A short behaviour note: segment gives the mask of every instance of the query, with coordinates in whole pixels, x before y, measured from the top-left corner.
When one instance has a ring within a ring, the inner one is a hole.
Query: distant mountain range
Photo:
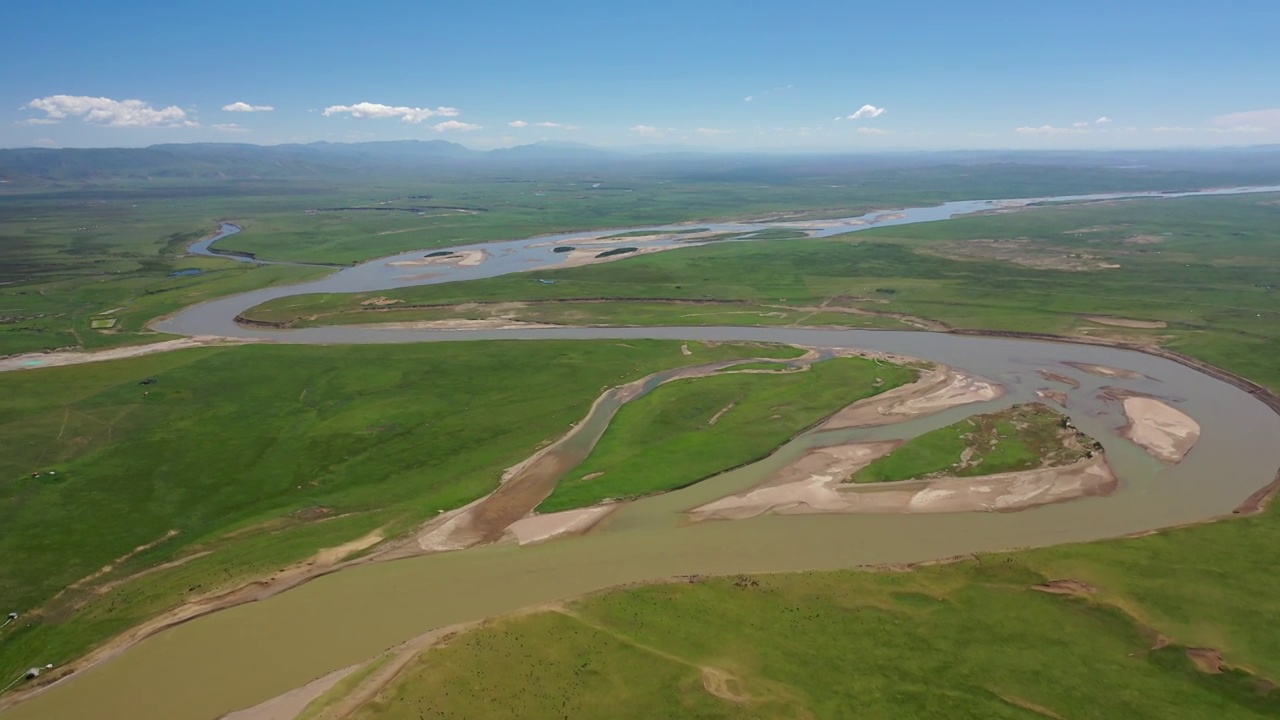
[[[1149,171],[1184,170],[1251,173],[1276,171],[1280,182],[1280,146],[1194,151],[1077,151],[1069,152],[989,151],[782,154],[721,152],[670,146],[643,146],[614,150],[576,143],[546,142],[481,152],[444,140],[405,140],[352,143],[319,142],[268,146],[224,143],[163,144],[140,148],[46,149],[34,148],[0,150],[0,182],[18,185],[134,179],[199,178],[278,178],[423,170],[432,168],[482,172],[535,167],[581,171],[600,171],[642,167],[698,173],[766,175],[776,170],[787,174],[809,169],[867,170],[952,165],[958,166],[1012,164],[1023,166],[1137,168]]]

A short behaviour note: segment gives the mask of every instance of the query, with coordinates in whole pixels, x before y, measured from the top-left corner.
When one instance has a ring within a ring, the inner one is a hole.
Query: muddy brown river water
[[[1005,385],[1006,395],[990,403],[964,406],[890,427],[805,433],[767,459],[678,491],[629,504],[586,535],[529,546],[502,544],[359,566],[332,574],[266,600],[212,614],[159,633],[114,658],[75,675],[3,714],[15,720],[80,720],[84,718],[129,718],[133,720],[207,720],[260,702],[433,629],[623,584],[681,575],[832,569],[879,563],[906,563],[976,552],[1100,539],[1221,516],[1273,479],[1280,462],[1280,416],[1243,390],[1170,360],[1127,350],[1077,344],[911,332],[732,327],[648,328],[568,328],[491,331],[417,331],[351,327],[272,331],[242,329],[230,321],[236,313],[265,299],[260,292],[199,305],[159,325],[166,332],[257,337],[281,342],[320,343],[570,339],[597,340],[659,339],[776,342],[823,348],[860,348],[934,360]],[[1080,429],[1101,441],[1122,485],[1116,494],[1009,513],[766,516],[736,521],[685,522],[684,510],[753,486],[812,446],[913,436],[981,411],[1034,400],[1043,387],[1068,393],[1069,414]],[[1180,465],[1164,466],[1115,432],[1125,422],[1117,403],[1098,399],[1104,385],[1162,397],[1197,420],[1204,430],[1199,443]],[[1101,378],[1068,366],[1068,362],[1134,370],[1135,378]],[[1077,380],[1080,388],[1044,379],[1041,369]],[[317,292],[310,283],[291,292]]]

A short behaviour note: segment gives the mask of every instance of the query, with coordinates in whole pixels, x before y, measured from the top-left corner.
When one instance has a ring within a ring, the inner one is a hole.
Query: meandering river
[[[935,360],[1003,384],[1009,392],[1002,398],[889,427],[805,434],[766,460],[682,490],[630,504],[588,535],[523,547],[507,544],[366,565],[333,574],[272,598],[220,612],[170,629],[10,710],[5,717],[50,720],[96,717],[142,720],[209,720],[231,710],[247,707],[432,629],[622,584],[679,575],[841,568],[874,563],[904,563],[974,552],[1092,540],[1201,520],[1229,512],[1249,494],[1272,481],[1280,462],[1280,417],[1248,392],[1171,360],[1122,349],[1064,343],[915,332],[733,327],[647,328],[570,328],[473,331],[414,331],[356,327],[265,330],[236,326],[235,315],[269,299],[300,293],[365,291],[497,275],[560,262],[544,243],[596,234],[586,233],[475,246],[493,257],[479,266],[450,268],[433,278],[406,277],[390,257],[340,271],[319,281],[216,300],[190,308],[156,326],[167,333],[251,337],[291,343],[361,343],[466,341],[480,339],[658,339],[777,342],[829,348],[862,348]],[[1037,399],[1036,390],[1047,387],[1068,392],[1069,413],[1080,429],[1101,440],[1122,482],[1117,494],[1012,513],[768,516],[729,522],[685,523],[682,511],[751,486],[813,445],[916,435],[979,411]],[[1099,400],[1099,388],[1109,385],[1165,397],[1200,422],[1204,434],[1183,464],[1164,467],[1114,432],[1124,422],[1115,405]],[[999,207],[1001,201],[984,201],[897,212],[882,224],[929,221]],[[1137,379],[1100,378],[1066,365],[1066,361],[1123,368],[1142,375]],[[1077,379],[1080,388],[1050,383],[1037,373],[1042,368]],[[845,232],[863,225],[823,226],[813,234]],[[1279,187],[1214,192],[1275,191]],[[744,226],[698,224],[715,229]]]

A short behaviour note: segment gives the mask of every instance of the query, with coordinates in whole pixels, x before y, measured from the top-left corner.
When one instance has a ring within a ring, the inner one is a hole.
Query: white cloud
[[[1190,127],[1174,126],[1162,126],[1153,128],[1154,132],[1162,133],[1189,132],[1195,132],[1195,129]]]
[[[530,124],[522,120],[516,120],[508,123],[509,126],[517,128],[521,128],[525,127]]]
[[[1111,118],[1106,116],[1102,116],[1095,120],[1095,124],[1108,124],[1112,122]]]
[[[882,135],[891,134],[891,131],[868,127],[859,127],[857,131],[859,134],[876,135]]]
[[[83,117],[83,121],[117,127],[196,127],[198,123],[188,118],[184,110],[175,106],[158,109],[143,101],[134,99],[119,101],[103,97],[56,95],[31,100],[22,109],[43,110],[47,117],[39,120],[58,121],[71,117]]]
[[[886,109],[881,107],[877,107],[869,104],[866,104],[853,113],[844,117],[843,119],[850,120],[857,120],[870,119],[879,117],[885,113]]]
[[[698,128],[694,131],[701,135],[709,137],[734,133],[736,131],[729,129],[706,128]]]
[[[793,89],[793,85],[789,84],[789,85],[778,87],[755,94],[746,96],[744,100],[746,102],[752,102],[759,98],[761,98],[772,94],[788,92]]]
[[[1089,130],[1078,127],[1067,128],[1048,125],[1044,125],[1039,127],[1019,127],[1015,130],[1018,134],[1036,136],[1076,135],[1089,133]]]
[[[454,120],[450,120],[433,125],[431,128],[437,132],[448,132],[452,131],[467,132],[481,130],[483,126],[458,121]]]
[[[639,135],[647,137],[659,137],[663,135],[663,131],[659,128],[653,126],[641,125],[637,125],[630,128],[630,132]]]
[[[322,114],[327,117],[342,114],[349,114],[354,118],[368,118],[372,119],[391,118],[400,118],[402,122],[410,124],[418,124],[429,118],[438,116],[453,117],[460,113],[457,109],[448,107],[428,108],[420,108],[401,106],[392,106],[376,103],[363,102],[348,106],[336,105],[325,108]]]
[[[32,147],[51,148],[55,148],[59,146],[52,138],[37,138],[31,142]]]
[[[542,128],[549,128],[566,130],[575,130],[579,128],[577,126],[561,123],[545,121],[534,123],[534,126]]]
[[[264,105],[258,106],[248,104],[244,102],[239,101],[223,106],[222,110],[228,112],[270,112],[274,110],[273,106]]]
[[[15,124],[28,126],[39,125],[49,125],[58,124],[60,121],[56,119],[46,118],[29,118],[24,120],[16,121]]]
[[[213,124],[211,127],[216,130],[223,132],[249,132],[249,129],[241,126],[235,123],[224,123],[222,124]]]
[[[1073,127],[1078,128],[1082,128],[1087,127],[1091,124],[1087,122],[1077,122],[1073,123]]]
[[[1232,113],[1215,117],[1212,122],[1217,127],[1236,132],[1259,132],[1271,130],[1280,130],[1280,108],[1273,108],[1260,110]]]

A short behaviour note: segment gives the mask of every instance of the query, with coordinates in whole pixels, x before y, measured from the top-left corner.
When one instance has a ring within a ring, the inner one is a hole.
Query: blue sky
[[[48,0],[7,5],[0,40],[0,146],[134,146],[165,142],[217,141],[262,143],[442,138],[482,149],[551,139],[608,146],[680,144],[740,149],[1095,148],[1247,145],[1280,142],[1280,0],[1077,0],[1073,2],[900,0],[896,2],[598,2],[372,2],[364,4],[313,2],[111,3]]]

